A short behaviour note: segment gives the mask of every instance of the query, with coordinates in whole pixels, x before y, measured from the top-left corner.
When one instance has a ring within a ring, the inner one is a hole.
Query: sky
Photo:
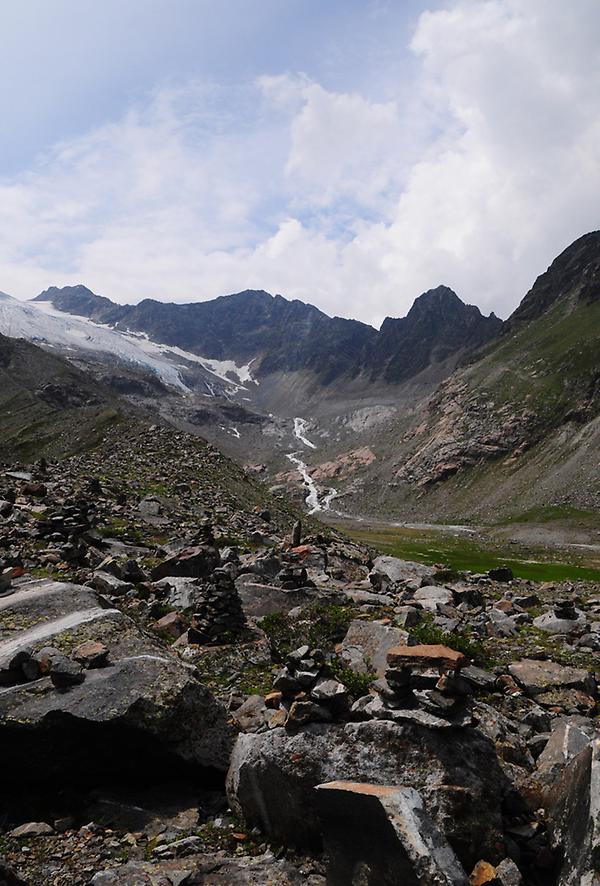
[[[506,318],[554,257],[580,235],[600,227],[600,2],[594,0],[286,0],[7,0],[0,3],[0,121],[0,290],[26,300],[49,286],[82,283],[120,303],[150,298],[178,302],[199,301],[253,287],[315,304],[324,311],[378,325],[385,316],[404,316],[417,295],[444,282],[468,302]]]

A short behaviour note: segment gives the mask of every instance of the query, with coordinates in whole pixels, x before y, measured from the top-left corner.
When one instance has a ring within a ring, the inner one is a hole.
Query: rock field
[[[600,587],[587,583],[539,584],[514,578],[508,568],[472,575],[380,556],[270,499],[263,486],[199,439],[164,428],[138,426],[110,431],[101,446],[61,462],[0,465],[0,746],[3,763],[0,802],[0,885],[7,886],[194,886],[198,884],[305,884],[311,886],[430,884],[597,886],[600,881],[600,730],[597,715],[600,639]]]

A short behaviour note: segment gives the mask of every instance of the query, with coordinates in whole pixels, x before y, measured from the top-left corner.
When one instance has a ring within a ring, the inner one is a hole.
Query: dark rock
[[[237,740],[228,776],[228,795],[234,811],[246,818],[249,826],[258,825],[274,840],[299,845],[319,845],[320,828],[316,818],[314,787],[321,782],[341,779],[368,781],[377,784],[402,784],[420,791],[427,809],[436,809],[436,822],[469,870],[484,851],[494,857],[502,831],[501,810],[503,797],[509,785],[498,763],[493,744],[474,729],[451,726],[441,729],[435,726],[436,719],[422,713],[433,724],[425,726],[417,722],[394,723],[388,720],[326,725],[312,724],[294,733],[279,728],[262,735],[240,735]]]
[[[0,886],[28,886],[28,884],[18,876],[16,872],[0,858]]]
[[[415,789],[339,781],[317,786],[316,809],[323,828],[323,839],[328,858],[327,886],[348,886],[357,882],[363,886],[438,886],[468,886],[468,879],[456,856],[442,833],[427,814],[421,797]]]
[[[219,566],[219,553],[216,548],[207,545],[188,548],[162,562],[153,569],[151,575],[153,581],[157,581],[168,576],[173,576],[195,578],[206,578]]]
[[[59,689],[66,689],[83,683],[86,677],[81,664],[64,656],[53,658],[50,670],[50,678],[54,686]]]
[[[506,583],[513,581],[514,577],[513,571],[508,567],[497,567],[489,570],[487,574],[490,579],[497,582]]]

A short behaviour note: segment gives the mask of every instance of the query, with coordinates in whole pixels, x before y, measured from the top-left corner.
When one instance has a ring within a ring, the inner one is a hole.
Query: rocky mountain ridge
[[[494,315],[485,318],[476,307],[465,305],[449,287],[441,286],[420,296],[407,316],[398,320],[387,318],[379,332],[364,323],[326,315],[311,305],[258,291],[250,290],[204,302],[185,304],[164,303],[147,299],[134,306],[115,304],[81,286],[61,288],[50,287],[32,301],[50,302],[61,311],[82,316],[127,332],[143,333],[161,344],[176,346],[205,357],[247,363],[253,360],[253,371],[258,377],[277,372],[313,371],[324,386],[342,377],[354,378],[363,374],[373,380],[382,378],[391,383],[397,383],[425,368],[434,359],[440,360],[453,353],[480,346],[498,334],[502,324]]]
[[[508,516],[532,498],[537,507],[563,505],[594,509],[600,501],[593,451],[600,434],[598,358],[600,234],[592,231],[567,248],[539,278],[506,324],[463,304],[447,286],[420,295],[405,319],[387,319],[378,332],[362,323],[327,317],[315,308],[261,292],[248,292],[188,306],[145,301],[134,307],[116,305],[80,286],[48,290],[27,305],[0,304],[0,315],[15,316],[15,310],[49,313],[52,322],[77,324],[70,337],[62,338],[69,357],[92,369],[105,385],[175,426],[206,436],[243,464],[249,465],[273,488],[306,503],[307,509],[326,508],[346,514],[460,520],[494,512]],[[91,351],[69,350],[77,336],[87,338]],[[154,334],[181,345],[152,341]]]

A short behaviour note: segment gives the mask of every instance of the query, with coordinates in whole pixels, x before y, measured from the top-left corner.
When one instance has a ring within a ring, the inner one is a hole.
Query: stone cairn
[[[274,681],[274,691],[267,696],[265,700],[267,707],[278,709],[276,719],[269,725],[299,726],[309,722],[329,721],[346,715],[349,710],[349,699],[346,687],[335,678],[322,650],[310,648],[305,644],[288,655],[285,667],[279,672]]]
[[[469,663],[467,657],[462,653],[442,645],[395,646],[389,650],[387,656],[388,668],[384,677],[376,681],[371,687],[379,693],[378,709],[387,709],[391,712],[419,708],[441,718],[453,719],[466,713],[468,700],[473,691],[471,683],[460,674],[461,668]]]
[[[215,569],[200,593],[188,634],[188,642],[201,645],[216,645],[229,641],[240,634],[247,625],[241,601],[230,570],[227,565]]]
[[[270,728],[277,726],[298,727],[310,722],[326,722],[338,720],[393,719],[427,719],[429,715],[455,723],[465,725],[470,723],[469,700],[473,692],[473,684],[459,673],[468,662],[466,655],[441,645],[395,646],[387,654],[388,668],[384,677],[372,682],[369,695],[358,698],[352,705],[347,687],[336,678],[322,651],[305,645],[291,653],[274,681],[274,690],[265,697],[266,707],[276,711],[269,721]]]

